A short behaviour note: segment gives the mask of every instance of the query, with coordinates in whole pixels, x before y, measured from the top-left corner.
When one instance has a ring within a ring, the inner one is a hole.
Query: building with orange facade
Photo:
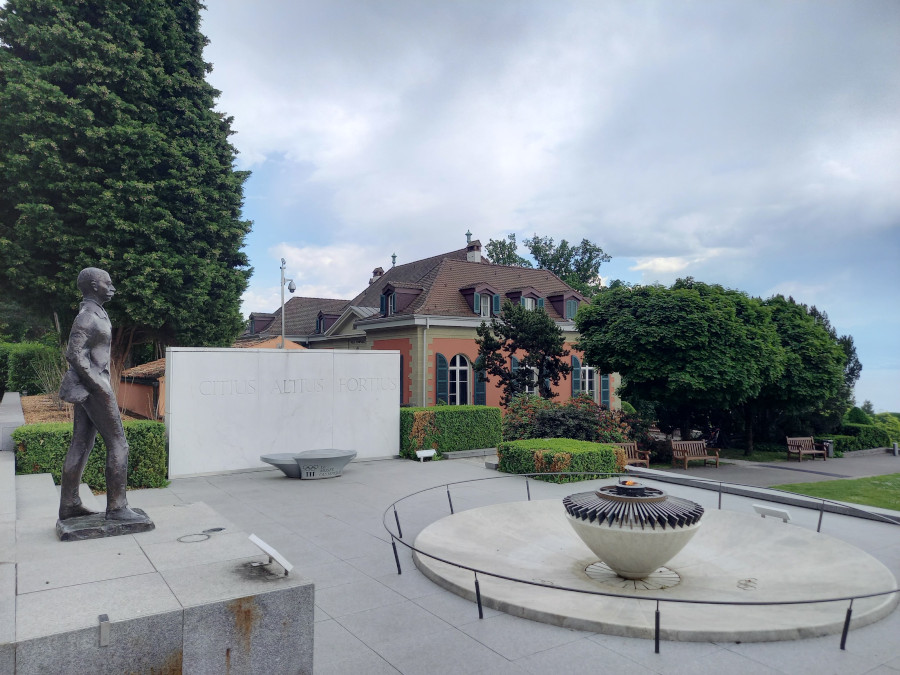
[[[400,404],[428,406],[438,403],[500,405],[501,391],[489,378],[485,383],[474,372],[477,358],[476,329],[482,322],[498,316],[505,299],[532,309],[543,308],[563,331],[573,373],[554,388],[560,401],[585,391],[598,402],[617,410],[622,405],[615,393],[619,380],[618,375],[597,373],[584,362],[582,354],[573,347],[578,337],[573,318],[580,304],[588,300],[548,270],[492,264],[481,255],[481,242],[469,240],[465,248],[383,270],[376,267],[367,287],[352,300],[296,297],[285,303],[285,338],[312,349],[370,349],[397,350],[401,353]],[[281,308],[272,313],[252,313],[245,340],[281,334]]]

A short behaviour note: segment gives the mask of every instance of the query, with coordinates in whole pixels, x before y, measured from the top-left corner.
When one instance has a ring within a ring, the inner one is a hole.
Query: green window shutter
[[[537,301],[537,307],[543,309],[544,307],[544,298],[538,298]]]
[[[522,306],[525,306],[525,300],[524,296],[520,296],[519,304]]]
[[[610,392],[609,375],[601,375],[601,392],[600,403],[608,408],[610,403]]]
[[[486,405],[486,374],[483,369],[481,362],[481,357],[475,363],[474,405]]]
[[[475,314],[480,314],[481,310],[481,294],[475,291],[473,302],[473,309]]]
[[[495,315],[499,315],[501,310],[500,307],[500,295],[496,293],[493,297],[493,312]]]
[[[519,367],[519,361],[516,357],[512,356],[510,358],[510,365],[511,373],[516,373]]]
[[[386,296],[381,294],[380,299],[380,311],[383,316],[386,312]]]
[[[448,363],[444,355],[437,353],[436,356],[436,401],[442,401],[448,404]]]
[[[572,355],[571,359],[572,375],[572,391],[571,393],[572,397],[577,396],[581,391],[581,363],[577,356]]]

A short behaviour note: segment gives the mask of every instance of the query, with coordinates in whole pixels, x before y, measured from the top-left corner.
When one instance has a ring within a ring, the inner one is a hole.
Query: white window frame
[[[481,294],[480,299],[480,316],[483,318],[491,318],[491,309],[493,300],[493,296],[490,294]]]
[[[587,394],[596,402],[598,393],[597,382],[597,374],[594,368],[589,366],[584,366],[581,368],[580,381],[580,386],[581,392]]]
[[[525,384],[525,394],[539,394],[538,379],[538,371],[537,367],[533,366],[520,366],[520,367],[531,371],[531,384]]]
[[[531,311],[535,310],[537,306],[537,302],[534,298],[528,297],[522,297],[522,304],[525,309]]]
[[[472,380],[470,364],[466,356],[457,353],[450,361],[448,365],[448,404],[453,405],[468,405],[471,400],[471,384]]]

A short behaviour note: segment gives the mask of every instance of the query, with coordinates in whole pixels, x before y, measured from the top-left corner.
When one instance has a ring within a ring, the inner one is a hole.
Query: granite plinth
[[[134,508],[133,511],[143,516],[143,520],[129,521],[107,520],[105,513],[98,513],[57,521],[56,526],[57,535],[60,541],[74,541],[135,534],[155,530],[155,525],[142,509]]]

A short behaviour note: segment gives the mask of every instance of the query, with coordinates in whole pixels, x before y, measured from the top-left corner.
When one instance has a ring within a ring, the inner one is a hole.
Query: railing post
[[[402,530],[399,521],[398,513],[397,512],[396,507],[394,504],[393,509],[396,523],[398,531],[399,538],[402,539]]]
[[[718,497],[718,509],[721,510],[722,506],[722,483],[720,480],[719,484]]]
[[[531,501],[530,489],[529,480],[530,479],[526,478],[526,482],[527,500]]]
[[[846,641],[850,625],[852,614],[852,607],[853,601],[851,598],[850,603],[847,611],[843,628],[840,646],[841,650],[845,650]]]
[[[396,540],[392,535],[392,541],[391,541],[396,564],[397,568],[398,575],[402,574],[401,566],[400,564],[399,557],[396,545]]]
[[[660,641],[660,616],[659,603],[658,599],[656,604],[655,619],[655,653],[659,655],[660,649],[659,650]]]
[[[451,514],[454,514],[454,510],[451,495],[449,489],[449,485],[446,486],[448,500]]]
[[[478,581],[477,573],[475,573],[475,589],[477,606],[478,606],[479,619],[483,619],[483,611],[479,580]]]
[[[819,516],[817,528],[817,532],[821,532],[821,526],[824,513],[825,504],[825,500],[823,499],[821,503]]]

